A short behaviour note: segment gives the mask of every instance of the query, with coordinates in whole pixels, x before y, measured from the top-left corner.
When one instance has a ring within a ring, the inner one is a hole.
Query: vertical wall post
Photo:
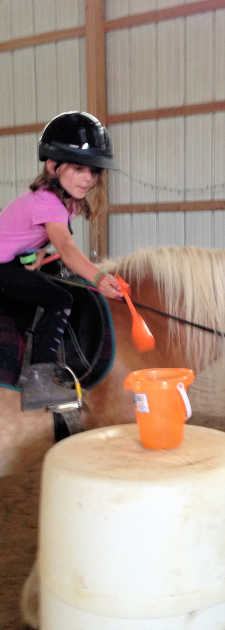
[[[106,122],[107,115],[106,98],[106,72],[105,49],[104,16],[104,0],[86,0],[86,52],[87,66],[86,70],[87,80],[87,105],[88,111],[97,117],[104,125]],[[107,255],[107,214],[105,213],[98,217],[90,227],[90,256],[93,261],[98,260]]]

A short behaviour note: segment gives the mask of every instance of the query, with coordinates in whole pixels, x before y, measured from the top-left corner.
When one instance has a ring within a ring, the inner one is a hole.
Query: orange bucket
[[[185,420],[191,417],[192,413],[190,402],[187,393],[188,386],[192,384],[194,380],[194,373],[192,370],[183,368],[155,368],[131,372],[126,378],[124,382],[124,388],[134,391],[134,400],[136,408],[136,419],[138,424],[140,437],[142,444],[148,448],[153,449],[168,449],[176,447],[181,444],[184,436],[184,430]]]

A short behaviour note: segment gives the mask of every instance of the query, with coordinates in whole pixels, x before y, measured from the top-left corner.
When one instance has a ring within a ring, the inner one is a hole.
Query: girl
[[[45,253],[43,246],[50,241],[66,266],[73,272],[82,276],[96,286],[105,297],[119,299],[121,295],[118,283],[112,275],[102,272],[76,247],[69,228],[69,221],[75,214],[83,212],[88,219],[102,209],[104,199],[102,173],[105,168],[116,168],[113,157],[111,142],[107,131],[97,118],[87,113],[74,111],[60,114],[52,119],[46,126],[39,142],[39,160],[46,162],[43,171],[32,183],[29,190],[7,206],[0,214],[0,285],[3,298],[33,305],[39,305],[44,308],[44,315],[38,326],[39,336],[34,352],[33,362],[28,371],[23,384],[23,407],[33,409],[47,406],[52,402],[69,402],[75,398],[75,393],[56,384],[54,380],[58,346],[63,336],[72,305],[72,296],[64,287],[49,279],[39,270]],[[21,254],[28,250],[37,251],[36,260],[30,266],[21,264]],[[90,190],[95,192],[95,204],[92,211],[86,198]]]

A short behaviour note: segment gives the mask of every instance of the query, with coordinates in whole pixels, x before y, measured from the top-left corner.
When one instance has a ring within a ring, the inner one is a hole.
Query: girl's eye
[[[95,167],[90,167],[91,174],[94,176],[102,173],[103,172],[103,168]],[[73,165],[75,171],[81,171],[87,168],[87,167],[82,165],[76,164]]]
[[[102,173],[103,169],[98,167],[91,167],[91,171],[93,175],[97,175]]]

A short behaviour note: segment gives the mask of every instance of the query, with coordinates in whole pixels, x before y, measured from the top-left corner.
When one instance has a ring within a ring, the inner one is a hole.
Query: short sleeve
[[[45,190],[39,190],[34,193],[34,201],[32,205],[32,225],[43,225],[49,222],[57,222],[62,223],[66,225],[68,224],[68,213],[66,208],[57,196],[53,193],[49,191]]]

